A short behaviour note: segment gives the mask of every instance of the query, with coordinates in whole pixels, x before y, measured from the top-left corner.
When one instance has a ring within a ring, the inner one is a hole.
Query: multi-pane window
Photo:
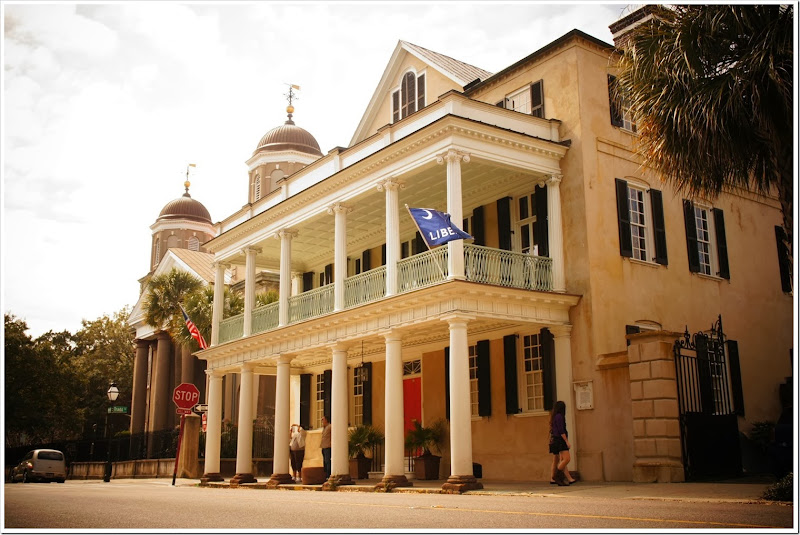
[[[698,256],[700,268],[700,272],[708,275],[712,275],[712,246],[710,234],[710,227],[709,223],[708,210],[701,207],[695,206],[695,223],[697,239]]]
[[[648,241],[647,236],[648,229],[647,229],[645,213],[645,192],[639,188],[628,187],[628,203],[630,218],[632,246],[633,258],[644,261],[648,261],[647,246]]]
[[[528,86],[508,95],[505,99],[505,108],[523,113],[530,113],[531,107],[531,94]]]
[[[479,416],[478,373],[478,369],[477,346],[469,346],[469,364],[470,386],[470,393],[471,415],[475,417]]]
[[[518,220],[517,229],[518,231],[520,252],[526,254],[538,254],[538,249],[535,237],[536,224],[535,193],[518,198]]]
[[[362,369],[356,367],[353,371],[353,418],[352,425],[357,426],[363,424],[364,394],[364,384],[362,378],[362,374],[358,372]]]
[[[543,358],[540,335],[525,335],[522,337],[523,343],[522,375],[523,393],[523,401],[524,410],[529,411],[533,411],[544,410],[543,362]]]
[[[316,377],[316,395],[314,411],[314,422],[315,427],[320,428],[322,425],[322,419],[324,415],[325,401],[325,387],[324,374],[318,374]]]
[[[543,82],[541,80],[517,90],[509,94],[501,101],[497,105],[501,107],[522,113],[530,114],[536,117],[544,118]]]
[[[403,77],[401,81],[400,88],[392,93],[393,122],[396,122],[421,109],[425,106],[425,75],[421,73],[418,77],[412,72],[407,72]]]
[[[618,94],[617,83],[616,77],[612,75],[608,75],[608,82],[609,100],[611,115],[611,124],[622,128],[631,132],[636,132],[637,129],[633,114],[632,106],[628,98],[623,95]]]

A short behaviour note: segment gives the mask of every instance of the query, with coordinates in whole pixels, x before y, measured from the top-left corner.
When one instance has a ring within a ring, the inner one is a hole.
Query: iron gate
[[[689,335],[688,326],[682,339],[677,340],[674,345],[683,462],[686,480],[695,480],[708,477],[731,477],[741,475],[742,469],[737,416],[734,407],[730,384],[730,371],[725,352],[725,338],[722,327],[722,320],[720,315],[709,331]]]

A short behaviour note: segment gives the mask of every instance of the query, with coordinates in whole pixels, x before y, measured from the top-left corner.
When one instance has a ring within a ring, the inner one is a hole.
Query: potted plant
[[[350,430],[348,437],[348,448],[350,460],[350,477],[356,479],[367,479],[370,465],[372,460],[366,455],[372,453],[373,447],[379,445],[383,441],[384,437],[383,433],[376,427],[369,424],[361,424]]]
[[[418,480],[439,479],[439,468],[441,455],[435,455],[432,450],[441,454],[447,435],[447,423],[441,418],[435,421],[428,427],[423,427],[418,421],[414,420],[414,428],[408,431],[405,440],[405,447],[412,455],[422,450],[421,454],[415,457],[415,475]]]

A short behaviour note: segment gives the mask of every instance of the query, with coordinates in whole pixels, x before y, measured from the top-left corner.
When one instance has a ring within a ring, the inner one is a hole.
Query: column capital
[[[246,254],[244,255],[251,254],[257,254],[262,252],[262,248],[251,246],[247,246],[242,249],[242,253]]]
[[[346,351],[345,352],[349,349],[350,345],[342,342],[337,342],[331,346],[332,352],[342,351]]]
[[[242,362],[240,373],[251,373],[254,371],[255,365],[254,363],[250,362],[244,362],[243,364]]]
[[[224,374],[221,370],[213,369],[209,369],[205,370],[205,372],[208,377],[213,379],[214,378],[221,378]]]
[[[228,268],[230,265],[230,263],[222,261],[223,260],[217,260],[213,262],[213,266],[215,269],[219,269],[220,267],[224,268]]]
[[[548,328],[554,337],[554,338],[569,337],[573,326],[570,323],[565,325],[559,325],[549,326]]]
[[[559,186],[563,178],[563,175],[559,174],[551,174],[546,178],[545,183],[549,186]]]
[[[346,214],[352,211],[352,207],[340,202],[337,202],[327,207],[327,214],[335,214],[342,213]]]
[[[470,163],[470,155],[467,153],[455,150],[456,149],[449,149],[444,153],[440,154],[436,156],[436,160],[438,164],[442,165],[445,161],[450,162],[459,162],[462,160],[466,163]]]
[[[389,177],[389,178],[379,181],[376,187],[377,191],[396,191],[405,188],[405,180],[395,177]]]
[[[272,236],[276,239],[284,239],[290,240],[295,237],[299,234],[297,230],[286,228],[278,231]]]
[[[402,334],[398,330],[392,329],[382,333],[386,342],[397,341],[402,341]]]
[[[443,321],[447,321],[451,326],[455,324],[461,323],[465,324],[472,320],[476,319],[474,315],[461,313],[453,313],[441,317],[440,319]]]
[[[281,354],[276,358],[276,362],[279,364],[290,364],[291,362],[295,357],[295,355],[289,354]]]

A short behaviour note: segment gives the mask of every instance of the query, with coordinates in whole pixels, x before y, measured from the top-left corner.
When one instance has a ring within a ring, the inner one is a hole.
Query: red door
[[[403,380],[404,412],[404,437],[408,430],[413,429],[415,420],[421,422],[421,377],[414,377]]]

